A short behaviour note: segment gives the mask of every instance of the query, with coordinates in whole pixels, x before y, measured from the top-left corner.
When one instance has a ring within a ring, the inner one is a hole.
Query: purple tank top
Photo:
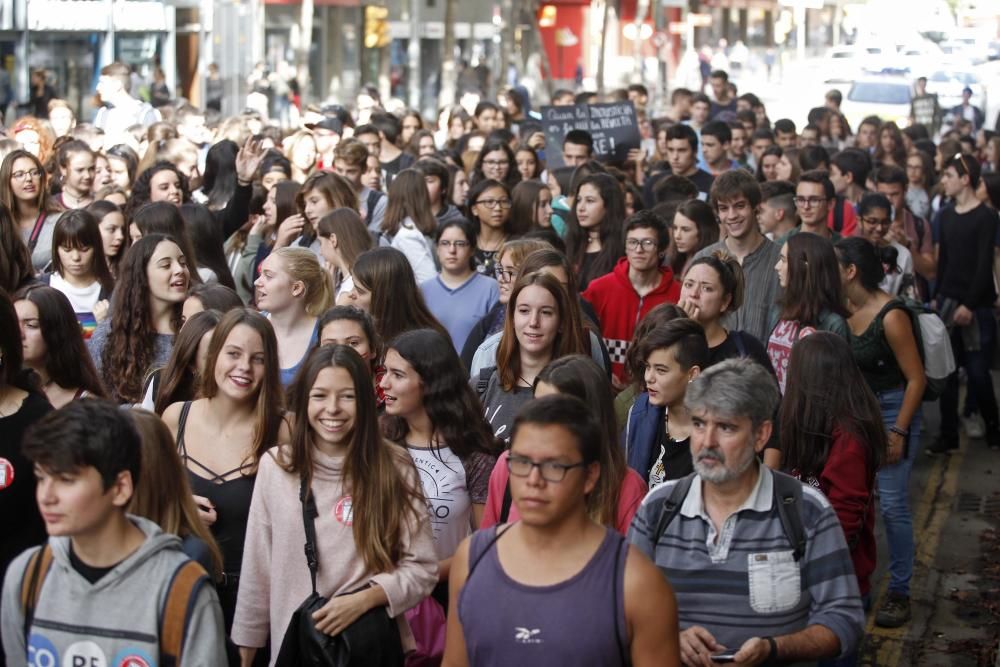
[[[482,667],[518,665],[524,667],[535,665],[573,665],[577,667],[624,667],[628,646],[624,613],[624,570],[628,545],[620,534],[610,529],[594,555],[581,571],[566,581],[550,586],[527,586],[513,580],[502,569],[494,543],[495,527],[476,532],[472,539],[469,553],[470,573],[459,596],[458,611],[462,625],[470,664]]]

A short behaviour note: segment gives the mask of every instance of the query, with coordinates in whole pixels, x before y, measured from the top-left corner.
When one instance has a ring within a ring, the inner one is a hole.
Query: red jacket
[[[874,499],[874,475],[872,471],[867,448],[855,437],[835,426],[833,433],[833,440],[828,457],[818,480],[820,489],[826,495],[839,519],[848,543],[861,594],[870,592],[870,577],[876,566],[876,549]]]
[[[663,303],[678,303],[681,285],[675,280],[671,268],[660,267],[661,281],[655,289],[643,297],[639,296],[629,279],[629,266],[627,258],[621,258],[612,272],[592,281],[581,295],[592,304],[600,322],[601,333],[609,353],[614,375],[621,380],[625,379],[624,365],[626,353],[631,343],[636,326],[651,309]]]

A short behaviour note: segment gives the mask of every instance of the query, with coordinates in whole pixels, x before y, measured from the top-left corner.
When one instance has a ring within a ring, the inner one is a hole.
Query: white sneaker
[[[964,416],[961,418],[963,429],[968,437],[972,439],[979,439],[984,437],[985,433],[985,425],[982,417],[977,414],[974,414],[968,417]]]

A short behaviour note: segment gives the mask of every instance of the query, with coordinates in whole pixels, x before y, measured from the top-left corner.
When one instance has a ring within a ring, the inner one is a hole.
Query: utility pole
[[[444,33],[442,43],[442,54],[441,83],[438,103],[438,107],[449,107],[455,104],[457,96],[457,68],[455,60],[455,41],[454,20],[456,0],[445,0],[444,27]]]
[[[605,54],[606,50],[606,38],[611,0],[604,0],[601,29],[600,46],[597,75],[597,92],[604,93]]]
[[[421,60],[421,24],[419,18],[421,0],[411,0],[409,12],[410,26],[410,37],[407,55],[409,62],[408,91],[409,107],[420,110],[421,96],[421,77],[422,73]]]
[[[302,0],[300,19],[299,42],[296,51],[296,75],[299,85],[303,109],[310,98],[310,86],[309,57],[311,49],[313,17],[314,13],[314,0]]]

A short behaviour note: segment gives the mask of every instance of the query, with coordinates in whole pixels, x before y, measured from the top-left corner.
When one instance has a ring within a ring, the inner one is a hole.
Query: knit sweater
[[[299,494],[300,484],[298,476],[284,470],[274,458],[279,455],[276,447],[261,459],[251,505],[232,635],[235,645],[262,648],[270,637],[272,644],[272,663],[294,611],[311,592],[310,576],[303,551],[305,538]],[[363,512],[364,508],[354,507],[343,485],[344,457],[331,457],[313,449],[314,472],[311,486],[319,514],[315,521],[319,564],[317,590],[321,595],[329,597],[356,591],[370,584],[380,585],[388,598],[388,615],[397,619],[405,650],[414,647],[412,634],[402,614],[432,592],[437,580],[438,563],[425,505],[422,500],[415,506],[417,522],[405,526],[403,556],[392,572],[369,574],[355,543],[352,528],[354,512]],[[405,451],[386,442],[398,454],[397,463],[402,473],[415,488],[420,488],[417,473]]]

